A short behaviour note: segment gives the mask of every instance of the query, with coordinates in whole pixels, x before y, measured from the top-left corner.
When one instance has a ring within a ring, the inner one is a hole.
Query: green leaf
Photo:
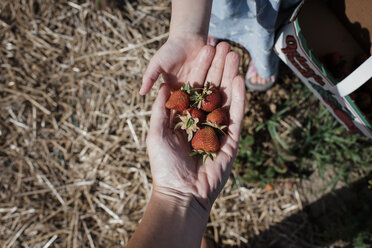
[[[203,164],[205,164],[207,158],[207,154],[203,155]]]
[[[273,165],[274,170],[278,173],[281,174],[283,174],[287,172],[288,170],[288,169],[284,164],[282,167],[275,165]]]
[[[273,167],[270,166],[270,167],[266,169],[265,174],[268,178],[273,178],[275,175],[275,169],[274,171]]]
[[[189,95],[190,93],[190,89],[191,91],[190,84],[188,83],[186,83],[184,87],[184,91],[186,91]]]
[[[194,120],[191,118],[192,119],[188,119],[186,126],[186,128],[188,128],[192,126],[194,124]]]
[[[209,153],[209,155],[208,155],[211,160],[212,160],[213,162],[214,158],[213,154]]]
[[[192,151],[189,155],[190,156],[194,156],[199,154],[200,153],[196,151]]]
[[[248,136],[243,139],[245,140],[241,140],[241,145],[244,146],[250,146],[254,144],[254,137],[250,135],[248,135]]]
[[[243,179],[249,183],[253,183],[257,182],[260,178],[260,173],[256,170],[249,170],[243,175]]]
[[[276,130],[276,125],[278,124],[274,123],[276,122],[270,121],[268,123],[268,130],[270,134],[271,138],[277,140],[282,147],[283,149],[287,149],[288,148],[286,143],[281,139]]]

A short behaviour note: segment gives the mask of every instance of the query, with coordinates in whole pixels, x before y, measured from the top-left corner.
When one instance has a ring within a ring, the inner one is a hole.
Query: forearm
[[[210,17],[211,14],[212,0],[172,0],[172,10],[170,30],[170,36],[176,35],[183,35],[188,34],[201,36],[202,38],[206,40],[208,33]]]
[[[208,214],[206,210],[200,207],[196,200],[190,197],[182,197],[167,195],[154,191],[138,229],[137,229],[129,243],[127,248],[134,248],[161,247],[165,248],[169,247],[182,248],[200,247],[202,235],[203,235],[208,219]]]

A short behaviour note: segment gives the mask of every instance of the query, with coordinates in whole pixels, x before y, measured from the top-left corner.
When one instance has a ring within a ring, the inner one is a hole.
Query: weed
[[[242,180],[251,183],[259,182],[263,184],[274,180],[279,177],[293,176],[300,177],[306,177],[315,164],[316,169],[320,176],[324,178],[325,172],[330,169],[335,171],[336,176],[328,182],[327,187],[335,187],[340,180],[347,182],[351,174],[362,174],[371,169],[370,165],[372,150],[369,139],[358,134],[352,134],[344,128],[314,96],[308,89],[301,84],[294,86],[290,99],[281,99],[277,105],[278,112],[272,115],[265,121],[256,125],[254,134],[240,138],[240,149],[235,162],[235,168]],[[288,125],[285,129],[282,124],[294,119],[297,124]]]

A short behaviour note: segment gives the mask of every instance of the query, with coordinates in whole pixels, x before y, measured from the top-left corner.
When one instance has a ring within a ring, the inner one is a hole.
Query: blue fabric
[[[261,77],[267,78],[276,73],[278,67],[279,59],[272,49],[273,48],[276,28],[280,25],[282,21],[280,15],[287,10],[297,5],[302,0],[213,0],[212,11],[210,24],[209,35],[213,36],[217,38],[230,40],[240,44],[246,48],[254,61],[258,72]]]

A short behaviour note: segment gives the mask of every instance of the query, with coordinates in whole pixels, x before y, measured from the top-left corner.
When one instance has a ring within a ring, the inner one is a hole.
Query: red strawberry
[[[204,123],[205,121],[205,114],[202,110],[192,107],[191,108],[187,108],[189,109],[183,111],[182,114],[183,116],[187,115],[187,112],[189,112],[191,116],[191,118],[196,119],[194,118],[198,118],[199,122],[198,120],[198,126],[201,127],[201,123]]]
[[[193,139],[192,140],[192,146],[196,151],[201,150],[199,151],[210,152],[216,152],[219,150],[220,146],[219,140],[217,135],[213,129],[213,128],[209,127],[205,127],[205,128],[198,130],[195,134]]]
[[[218,108],[221,106],[222,98],[220,91],[216,88],[212,88],[210,89],[211,93],[207,95],[201,104],[201,109],[207,112],[210,112],[217,108]]]
[[[190,98],[193,103],[194,106],[197,106],[198,109],[201,109],[207,112],[210,112],[217,108],[221,106],[222,100],[222,96],[219,90],[215,87],[211,86],[209,82],[208,81],[202,90],[202,92],[197,92],[199,91],[195,90],[192,92],[192,96]]]
[[[208,157],[212,160],[213,160],[216,155],[218,150],[220,149],[220,145],[218,137],[213,128],[209,127],[205,127],[205,128],[198,130],[195,134],[193,139],[192,140],[192,146],[194,150],[190,155],[192,156],[198,154],[204,155],[203,156],[203,165]]]
[[[206,124],[213,127],[221,130],[222,131],[226,128],[229,121],[228,115],[226,111],[225,110],[221,108],[217,108],[207,115],[207,122]]]
[[[186,92],[179,90],[172,93],[165,105],[167,109],[173,109],[177,111],[182,111],[188,108],[190,101],[189,96]]]
[[[196,108],[187,108],[189,109],[183,111],[181,116],[180,114],[179,117],[180,121],[175,125],[175,129],[180,128],[183,130],[185,130],[188,135],[188,141],[192,140],[193,133],[200,129],[201,125],[205,120],[205,115],[203,111]]]

